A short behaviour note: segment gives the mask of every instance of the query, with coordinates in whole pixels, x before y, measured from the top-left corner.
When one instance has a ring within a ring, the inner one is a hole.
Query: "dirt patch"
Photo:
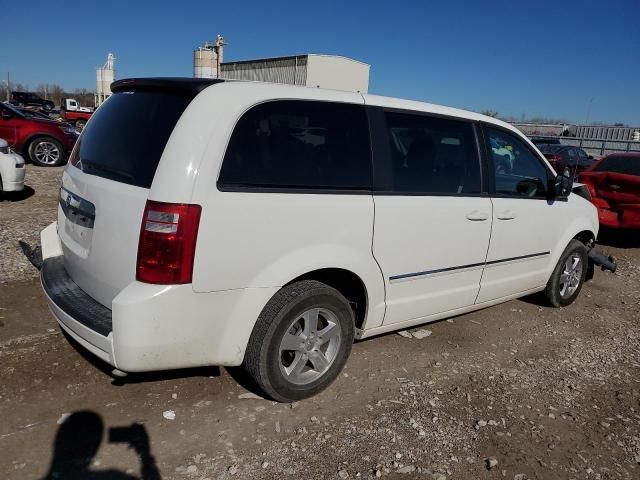
[[[176,479],[282,479],[372,478],[471,479],[640,479],[640,250],[633,240],[614,237],[605,248],[617,257],[620,270],[614,275],[599,271],[570,308],[548,309],[535,298],[527,298],[429,325],[430,334],[420,339],[391,334],[356,343],[346,368],[330,389],[309,400],[285,406],[251,396],[223,369],[210,368],[133,376],[122,382],[111,379],[108,366],[77,350],[61,335],[41,296],[37,273],[20,252],[17,241],[36,242],[38,231],[54,219],[60,169],[29,169],[27,179],[35,193],[21,202],[2,202],[1,259],[4,277],[0,292],[0,457],[0,470],[7,479],[38,478],[53,470],[63,479],[77,468],[106,472],[106,476]],[[64,451],[80,452],[95,444],[84,464],[65,462]],[[72,436],[64,434],[60,424],[69,425],[70,419],[84,419]]]

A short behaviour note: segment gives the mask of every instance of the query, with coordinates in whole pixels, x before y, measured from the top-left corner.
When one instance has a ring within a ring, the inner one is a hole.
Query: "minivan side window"
[[[499,195],[516,196],[535,198],[546,198],[548,176],[548,172],[542,162],[523,141],[519,140],[516,136],[500,130],[484,127],[488,144],[488,150],[492,160],[495,182],[495,193]]]
[[[223,162],[218,182],[219,188],[327,189],[332,190],[372,190],[372,170],[370,140],[366,113],[363,105],[309,101],[281,100],[256,105],[240,118],[231,137]]]
[[[389,112],[385,112],[388,138],[391,154],[391,164],[392,188],[394,192],[406,193],[452,195],[481,193],[481,168],[472,123],[410,113]]]

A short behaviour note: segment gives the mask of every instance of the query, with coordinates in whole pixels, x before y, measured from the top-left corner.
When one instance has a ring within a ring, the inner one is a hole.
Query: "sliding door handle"
[[[496,215],[496,218],[500,220],[511,220],[516,218],[516,214],[512,211],[508,210],[504,210],[506,211],[501,212]]]
[[[473,210],[473,211],[467,214],[466,217],[468,220],[475,221],[485,221],[489,218],[489,214],[477,210]]]

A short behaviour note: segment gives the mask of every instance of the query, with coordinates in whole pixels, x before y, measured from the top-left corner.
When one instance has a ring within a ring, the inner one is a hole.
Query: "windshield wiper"
[[[91,170],[98,172],[106,173],[106,174],[118,177],[118,178],[133,181],[135,180],[133,175],[128,172],[99,164],[87,160],[81,159],[79,163],[80,163],[83,172],[91,174],[91,172],[86,171],[84,167],[87,166]]]

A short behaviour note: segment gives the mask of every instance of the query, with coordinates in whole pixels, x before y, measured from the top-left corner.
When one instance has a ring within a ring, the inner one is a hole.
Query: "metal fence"
[[[610,140],[585,138],[531,135],[531,137],[540,138],[547,138],[555,141],[559,140],[562,145],[573,146],[582,148],[591,155],[599,157],[612,153],[627,152],[635,152],[640,153],[640,141],[628,140],[630,141],[616,140]]]
[[[636,141],[608,140],[604,140],[587,138],[563,137],[559,137],[562,144],[565,145],[580,147],[584,149],[589,154],[595,156],[603,156],[607,154],[621,152],[640,152],[640,142]]]

